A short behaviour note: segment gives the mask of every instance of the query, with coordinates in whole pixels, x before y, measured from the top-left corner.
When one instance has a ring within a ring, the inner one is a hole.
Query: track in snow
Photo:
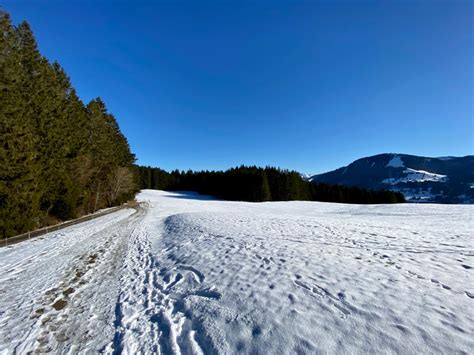
[[[184,301],[188,296],[192,295],[216,299],[220,298],[220,294],[212,290],[199,288],[205,278],[202,273],[190,266],[182,266],[167,268],[162,266],[157,258],[153,255],[146,227],[135,229],[132,234],[124,266],[121,272],[120,292],[115,308],[115,333],[113,341],[106,350],[115,353],[125,352],[130,354],[142,352],[165,353],[208,353],[213,351],[212,346],[202,335],[203,331],[186,310]]]
[[[148,230],[152,225],[156,236],[156,228],[164,228],[159,218],[152,221],[144,220],[140,227],[135,229],[131,236],[125,262],[121,271],[120,290],[115,307],[115,332],[113,340],[106,350],[115,353],[132,353],[146,352],[170,354],[189,353],[212,353],[216,351],[207,338],[203,329],[186,308],[185,301],[189,296],[194,296],[212,299],[219,299],[221,294],[204,286],[205,276],[198,270],[188,265],[169,265],[158,254],[154,256]]]

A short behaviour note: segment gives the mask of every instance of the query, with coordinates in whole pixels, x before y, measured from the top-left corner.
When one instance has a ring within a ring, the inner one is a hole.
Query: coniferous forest
[[[253,166],[243,166],[223,171],[201,171],[197,172],[189,171],[185,172],[176,170],[170,173],[158,168],[146,167],[139,167],[140,179],[140,187],[144,189],[155,189],[175,191],[194,191],[228,200],[259,202],[264,201],[278,201],[301,200],[348,203],[372,204],[381,203],[401,203],[406,202],[402,193],[385,190],[370,190],[352,187],[319,183],[317,184],[304,180],[298,172],[279,169],[272,167],[260,168]]]
[[[170,173],[158,168],[134,166],[135,158],[113,115],[108,112],[104,102],[98,97],[85,105],[77,95],[66,73],[57,62],[51,63],[40,53],[33,32],[26,21],[14,27],[8,14],[0,10],[0,107],[0,238],[5,238],[41,227],[95,212],[99,209],[116,205],[132,199],[140,188],[194,191],[229,200],[264,201],[310,200],[353,203],[396,203],[405,201],[402,194],[389,191],[375,191],[325,184],[314,184],[304,180],[297,172],[278,169],[272,167],[262,168],[241,166],[224,171],[181,172],[176,170]]]
[[[40,54],[32,30],[26,21],[13,27],[9,14],[0,11],[0,195],[0,237],[7,237],[60,221],[74,218],[110,206],[116,205],[133,197],[137,190],[134,167],[135,158],[113,115],[109,113],[103,101],[99,97],[85,105],[78,97],[67,75],[58,63],[51,63]]]

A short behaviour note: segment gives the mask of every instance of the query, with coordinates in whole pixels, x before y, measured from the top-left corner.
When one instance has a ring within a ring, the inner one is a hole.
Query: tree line
[[[141,189],[155,189],[173,191],[195,191],[201,194],[211,195],[226,200],[251,201],[252,202],[302,200],[330,202],[369,204],[386,203],[401,203],[406,202],[402,193],[386,190],[369,190],[361,188],[310,182],[303,179],[298,172],[271,167],[262,168],[254,166],[242,166],[223,171],[183,171],[175,170],[171,172],[158,168],[139,166],[140,185]]]
[[[8,14],[0,9],[0,238],[8,237],[62,220],[66,220],[90,213],[102,208],[119,204],[135,195],[138,185],[135,158],[113,115],[109,113],[103,101],[99,97],[85,105],[79,98],[63,68],[57,62],[51,63],[39,52],[33,32],[26,21],[14,27]]]

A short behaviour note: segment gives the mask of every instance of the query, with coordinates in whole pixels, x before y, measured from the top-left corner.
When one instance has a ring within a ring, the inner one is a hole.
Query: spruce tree
[[[10,236],[59,220],[67,219],[90,212],[97,208],[119,203],[133,196],[137,185],[136,170],[133,165],[135,159],[114,117],[108,113],[103,102],[99,99],[94,101],[86,108],[76,94],[67,75],[58,63],[51,64],[40,54],[32,31],[28,23],[23,22],[15,28],[11,23],[9,15],[0,11],[0,108],[0,237]]]

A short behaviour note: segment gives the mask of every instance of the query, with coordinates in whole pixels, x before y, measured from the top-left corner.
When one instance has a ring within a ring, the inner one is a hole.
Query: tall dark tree
[[[39,142],[32,119],[34,114],[30,105],[31,101],[23,91],[24,86],[31,88],[28,78],[32,71],[31,66],[23,57],[22,42],[18,31],[12,26],[9,15],[5,13],[0,13],[0,31],[4,35],[0,37],[0,87],[1,91],[0,100],[0,135],[1,139],[0,166],[1,171],[0,200],[0,234],[5,235],[30,229],[38,225],[41,214],[39,208],[40,193],[37,188],[39,183],[35,149]],[[36,45],[33,41],[30,45],[34,56]],[[27,219],[22,218],[24,214],[29,215]]]
[[[61,220],[72,218],[105,207],[122,202],[134,196],[137,186],[136,169],[133,165],[135,159],[114,117],[107,110],[101,99],[93,100],[86,108],[74,90],[67,75],[58,63],[51,64],[40,53],[29,23],[23,22],[16,27],[12,25],[9,14],[0,11],[0,92],[0,237],[6,237]]]

